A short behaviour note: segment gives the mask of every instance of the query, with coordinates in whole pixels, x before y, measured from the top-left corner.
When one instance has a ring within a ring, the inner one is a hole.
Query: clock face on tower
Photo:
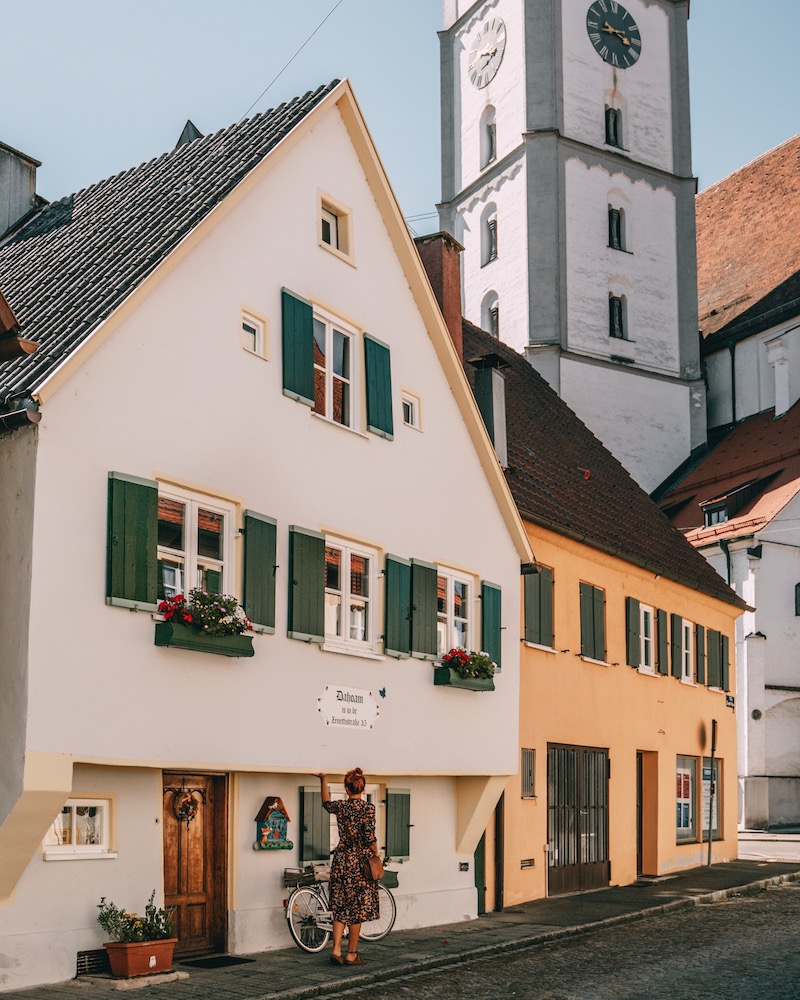
[[[614,0],[594,0],[587,12],[586,23],[590,41],[600,56],[608,63],[616,68],[624,69],[633,65],[640,56],[642,43],[639,29],[630,13],[619,3]]]
[[[472,41],[469,55],[468,72],[470,80],[477,88],[482,89],[494,78],[502,61],[506,43],[506,28],[504,22],[498,17],[484,23],[477,31]]]

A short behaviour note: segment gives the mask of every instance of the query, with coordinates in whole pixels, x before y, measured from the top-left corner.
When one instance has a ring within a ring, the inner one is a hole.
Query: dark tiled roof
[[[751,534],[763,527],[800,491],[800,403],[796,403],[788,412],[776,420],[772,409],[747,418],[734,427],[686,477],[662,499],[662,508],[669,509],[672,522],[696,546],[712,544],[718,539]],[[755,481],[755,493],[729,520],[705,528],[702,504],[726,496],[736,489]]]
[[[788,315],[800,313],[800,237],[800,139],[798,135],[761,156],[698,195],[696,202],[698,271],[699,322],[706,352],[731,337],[737,339],[783,322],[787,299],[794,301]]]
[[[45,207],[0,247],[0,287],[18,318],[24,337],[41,345],[37,354],[0,364],[0,409],[8,397],[34,391],[75,348],[133,291],[238,183],[339,83],[334,82],[216,133],[179,146],[172,151]]]
[[[683,537],[604,446],[520,354],[465,320],[463,324],[464,358],[469,359],[495,353],[509,366],[502,371],[505,377],[508,450],[507,481],[522,516],[679,583],[690,586],[727,603],[743,608],[743,603],[703,557]],[[474,367],[465,362],[467,374],[474,386]]]

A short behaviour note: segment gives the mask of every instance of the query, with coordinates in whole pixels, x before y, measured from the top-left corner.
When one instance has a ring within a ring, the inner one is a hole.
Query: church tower
[[[442,110],[442,202],[439,207],[441,226],[462,242],[464,316],[519,349],[648,492],[653,490],[705,440],[705,391],[699,363],[694,209],[695,183],[691,169],[687,35],[688,0],[443,0],[444,30],[440,33]]]

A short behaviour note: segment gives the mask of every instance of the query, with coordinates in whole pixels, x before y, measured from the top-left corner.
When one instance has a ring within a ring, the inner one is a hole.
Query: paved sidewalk
[[[364,945],[368,964],[351,970],[329,964],[327,952],[320,956],[306,955],[295,947],[248,956],[249,962],[209,971],[176,963],[175,970],[189,973],[189,978],[158,983],[133,993],[134,998],[161,1000],[304,1000],[311,997],[329,997],[353,987],[380,982],[417,972],[434,970],[564,937],[585,933],[610,924],[641,919],[681,907],[713,902],[739,892],[752,891],[783,881],[800,881],[799,864],[744,860],[697,869],[634,886],[615,887],[582,894],[539,900],[473,921],[409,931],[395,931],[383,942]],[[0,993],[3,1000],[119,1000],[118,987],[128,984],[97,977],[20,991]]]

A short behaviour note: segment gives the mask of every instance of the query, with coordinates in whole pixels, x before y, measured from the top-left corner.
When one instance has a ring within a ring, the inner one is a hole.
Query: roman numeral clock
[[[641,53],[642,42],[639,29],[634,19],[625,7],[613,0],[596,0],[588,9],[586,17],[586,26],[592,45],[604,61],[617,68],[628,68],[637,61]]]

